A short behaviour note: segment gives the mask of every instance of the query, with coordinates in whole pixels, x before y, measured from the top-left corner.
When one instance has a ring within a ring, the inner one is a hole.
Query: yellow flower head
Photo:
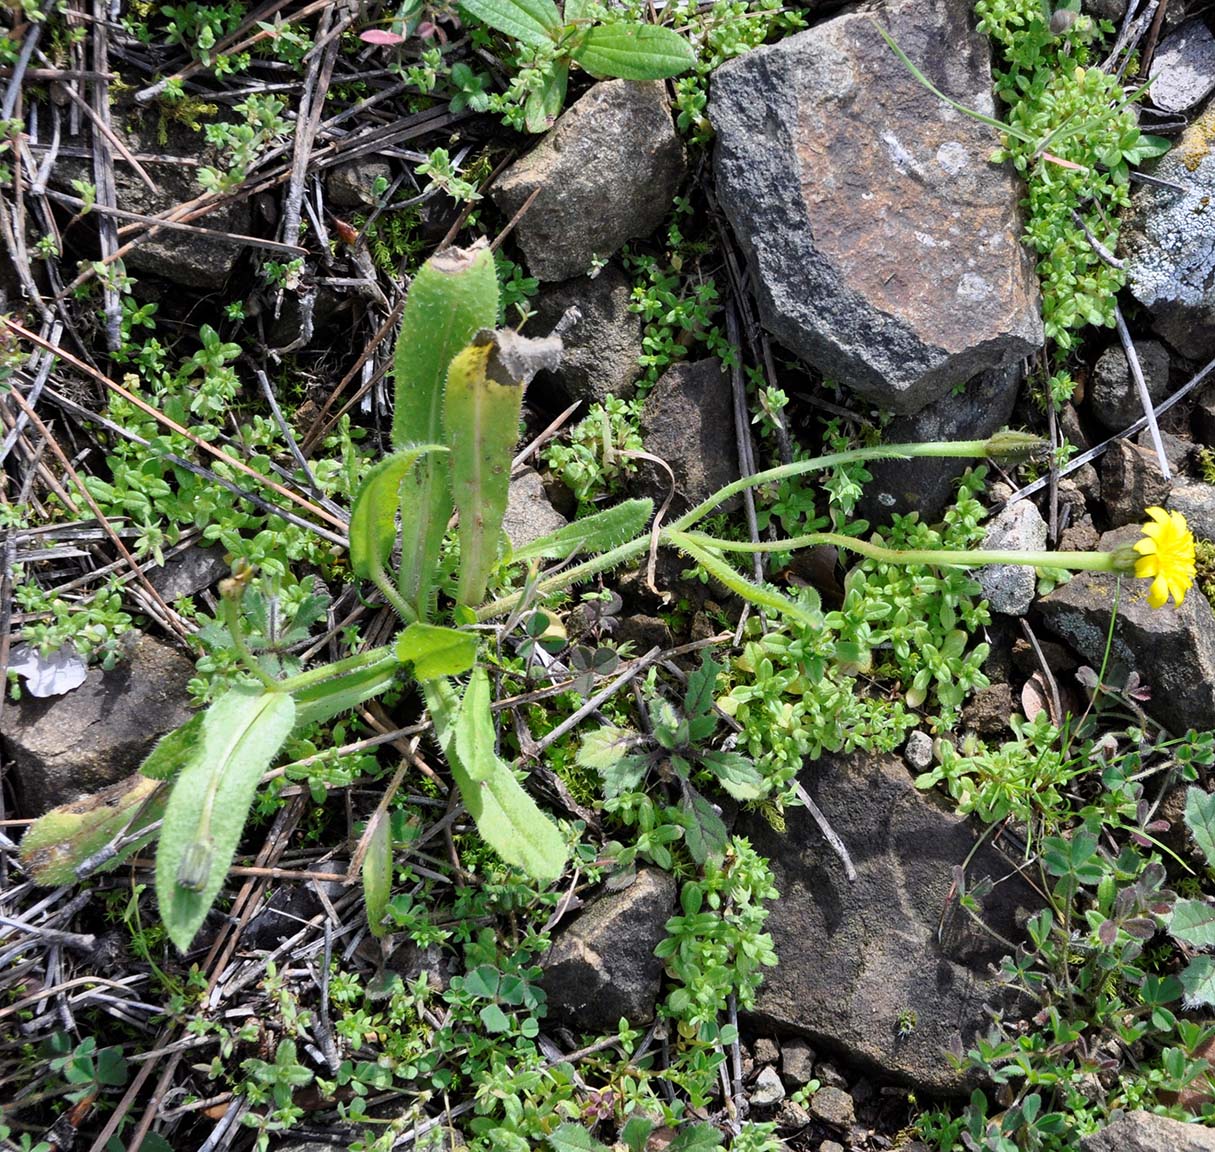
[[[1182,603],[1186,592],[1194,581],[1196,572],[1194,539],[1182,514],[1176,511],[1169,513],[1157,506],[1145,509],[1150,521],[1143,528],[1144,535],[1133,547],[1140,555],[1135,567],[1135,577],[1153,580],[1147,595],[1149,605],[1154,608],[1163,607],[1171,593],[1177,605]]]

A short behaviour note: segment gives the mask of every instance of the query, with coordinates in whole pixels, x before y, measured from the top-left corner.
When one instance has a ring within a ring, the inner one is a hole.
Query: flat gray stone
[[[1179,735],[1190,728],[1203,729],[1215,727],[1215,615],[1199,589],[1191,588],[1180,607],[1170,602],[1159,610],[1149,607],[1146,597],[1149,582],[1128,577],[1123,580],[1110,651],[1111,672],[1136,670],[1152,695],[1142,706],[1148,715]],[[1068,642],[1094,670],[1101,668],[1114,607],[1117,577],[1111,573],[1079,573],[1038,601],[1038,608],[1050,630]],[[1104,551],[1132,545],[1141,535],[1141,526],[1128,525],[1102,535],[1099,546]]]
[[[1215,486],[1200,482],[1174,484],[1169,494],[1166,508],[1180,512],[1185,517],[1190,528],[1196,537],[1215,542]]]
[[[546,495],[542,479],[535,471],[527,469],[511,481],[508,490],[508,502],[503,521],[503,528],[513,548],[517,549],[565,526],[568,522],[565,517],[555,510]]]
[[[804,771],[802,781],[850,851],[858,876],[852,883],[806,809],[789,810],[787,833],[775,833],[760,816],[743,815],[738,829],[771,864],[780,898],[772,902],[766,927],[772,936],[780,963],[767,971],[752,1016],[761,1031],[799,1035],[879,1074],[934,1092],[958,1092],[969,1082],[942,1055],[955,1040],[968,1045],[991,1024],[983,1005],[1000,999],[1000,987],[981,976],[989,962],[998,962],[1005,949],[974,927],[964,913],[947,918],[944,943],[937,937],[956,867],[975,847],[974,833],[949,805],[915,789],[912,778],[897,756],[858,756],[825,757]],[[1031,889],[1016,879],[999,884],[983,901],[983,920],[1003,935],[1020,939],[1024,913],[1038,905]],[[968,871],[972,889],[984,876],[1004,877],[1010,865],[984,845],[974,856]],[[786,1074],[791,1049],[785,1040]],[[815,1074],[827,1084],[821,1064]],[[916,1024],[907,1032],[909,1014]]]
[[[1145,519],[1145,508],[1155,506],[1163,506],[1169,496],[1170,484],[1165,480],[1155,453],[1125,440],[1119,440],[1109,448],[1100,461],[1100,485],[1101,497],[1111,526],[1116,527],[1129,524],[1141,524]]]
[[[942,397],[913,415],[896,417],[885,428],[883,434],[886,443],[906,443],[984,439],[1005,426],[1012,415],[1022,377],[1019,364],[984,372],[959,391]],[[956,482],[968,468],[980,463],[961,459],[920,459],[905,461],[879,461],[866,465],[873,478],[865,485],[858,512],[875,523],[888,523],[891,514],[917,512],[925,522],[937,522],[955,496]]]
[[[1080,1146],[1082,1152],[1215,1152],[1215,1130],[1196,1124],[1189,1124],[1144,1111],[1137,1111],[1120,1115],[1104,1128],[1081,1139]]]
[[[1006,507],[989,522],[981,548],[985,549],[1023,551],[1041,551],[1046,548],[1048,528],[1037,508],[1028,499]],[[1023,615],[1029,608],[1035,594],[1037,578],[1035,568],[1013,565],[979,567],[975,574],[993,611],[1015,616]]]
[[[1162,39],[1153,58],[1150,70],[1152,82],[1149,98],[1154,106],[1164,111],[1185,112],[1197,105],[1215,90],[1215,37],[1203,19],[1191,19]]]
[[[855,1121],[855,1112],[853,1099],[846,1091],[833,1087],[822,1087],[809,1100],[809,1110],[812,1117],[837,1128],[849,1128]]]
[[[817,369],[875,403],[901,413],[915,412],[987,369],[1019,360],[1043,344],[1036,275],[1022,244],[1018,202],[1024,193],[1011,167],[990,164],[991,130],[945,105],[914,78],[880,36],[871,12],[845,14],[723,64],[714,74],[708,115],[716,131],[715,167],[719,200],[749,261],[764,324],[780,341]],[[971,0],[894,0],[882,7],[882,22],[907,53],[939,88],[966,105],[994,116],[989,44],[974,28]]]
[[[676,883],[672,875],[655,868],[641,868],[629,888],[599,896],[569,928],[560,932],[544,964],[542,984],[547,994],[550,1013],[580,1032],[615,1031],[622,1016],[636,1023],[654,1018],[663,965],[653,952],[665,935],[665,923],[675,910]]]
[[[1143,407],[1137,387],[1131,377],[1125,354],[1120,344],[1115,344],[1103,351],[1096,362],[1087,395],[1087,406],[1094,417],[1109,431],[1120,432],[1143,416]],[[1138,341],[1135,347],[1150,397],[1155,405],[1167,396],[1169,391],[1170,361],[1167,349],[1157,341]]]
[[[537,331],[548,332],[571,305],[578,308],[582,319],[564,333],[562,362],[554,373],[542,372],[536,380],[555,383],[569,399],[599,402],[610,396],[631,398],[642,370],[639,359],[642,354],[642,318],[629,309],[633,287],[625,273],[611,265],[594,277],[580,277],[543,289],[533,304],[537,314],[533,322]]]
[[[648,236],[663,222],[686,169],[683,147],[675,131],[664,84],[614,80],[597,83],[570,107],[530,153],[509,167],[490,194],[503,214],[511,218],[539,187],[540,191],[515,229],[515,237],[532,275],[544,281],[559,281],[588,272],[594,258],[609,258],[627,241]]]
[[[665,461],[674,475],[677,504],[680,508],[697,504],[739,477],[730,381],[717,358],[677,364],[662,375],[646,398],[641,417],[641,430],[645,451]],[[655,466],[643,461],[643,473],[658,507],[670,489],[670,476]],[[722,506],[727,509],[739,507],[738,497]]]
[[[66,695],[39,699],[28,695],[6,705],[3,738],[4,750],[14,765],[22,815],[32,817],[118,782],[139,767],[159,737],[185,723],[191,716],[187,683],[195,671],[190,660],[167,645],[148,636],[139,636],[128,650],[125,659],[108,672],[95,668],[89,671],[83,684]]]
[[[778,1104],[785,1097],[785,1090],[780,1078],[775,1069],[766,1065],[760,1072],[750,1093],[750,1103],[756,1107],[768,1107]]]

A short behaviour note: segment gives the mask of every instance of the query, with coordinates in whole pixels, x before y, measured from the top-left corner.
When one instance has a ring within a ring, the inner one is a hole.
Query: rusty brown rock
[[[727,63],[715,72],[709,114],[718,135],[715,162],[720,202],[749,258],[765,324],[782,342],[829,377],[897,413],[912,413],[987,369],[1020,359],[1043,343],[1035,275],[1020,242],[1019,187],[1010,169],[989,163],[994,140],[990,129],[955,111],[921,86],[882,39],[871,14],[853,12]],[[987,40],[973,29],[969,0],[898,0],[882,8],[882,22],[935,84],[957,101],[992,114],[990,59]]]

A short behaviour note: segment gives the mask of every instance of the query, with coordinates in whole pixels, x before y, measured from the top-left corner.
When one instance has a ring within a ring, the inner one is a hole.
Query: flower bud
[[[1002,430],[989,437],[986,447],[986,457],[1007,464],[1019,464],[1045,454],[1049,449],[1048,441],[1029,433],[1009,430]]]
[[[189,891],[200,892],[205,886],[210,874],[212,859],[212,841],[208,838],[200,841],[193,841],[188,845],[179,862],[176,879],[177,885]]]
[[[1127,575],[1134,575],[1137,563],[1141,557],[1133,546],[1125,546],[1110,553],[1110,570],[1117,573]]]

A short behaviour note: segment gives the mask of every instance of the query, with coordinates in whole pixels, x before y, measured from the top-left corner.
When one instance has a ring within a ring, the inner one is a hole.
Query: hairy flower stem
[[[902,550],[892,549],[838,533],[824,532],[779,541],[752,543],[723,540],[699,534],[690,534],[689,539],[703,547],[743,553],[784,552],[815,546],[828,545],[857,553],[871,559],[897,564],[942,565],[973,567],[988,565],[1017,565],[1083,571],[1133,572],[1134,560],[1120,552],[982,550]]]
[[[668,532],[680,533],[708,515],[724,502],[746,489],[841,465],[877,460],[897,460],[919,458],[983,458],[1004,453],[1004,443],[998,435],[988,440],[892,445],[844,451],[780,466],[742,478],[724,487],[660,532],[660,543],[670,543]],[[648,534],[540,581],[530,591],[538,600],[606,571],[643,554],[650,546],[651,540]],[[514,593],[485,604],[476,610],[476,619],[482,623],[508,612],[518,604],[521,593]],[[773,550],[787,550],[797,544],[784,541],[773,545]],[[1026,444],[1022,444],[1011,451],[1024,451]],[[1028,444],[1033,438],[1024,438]]]

